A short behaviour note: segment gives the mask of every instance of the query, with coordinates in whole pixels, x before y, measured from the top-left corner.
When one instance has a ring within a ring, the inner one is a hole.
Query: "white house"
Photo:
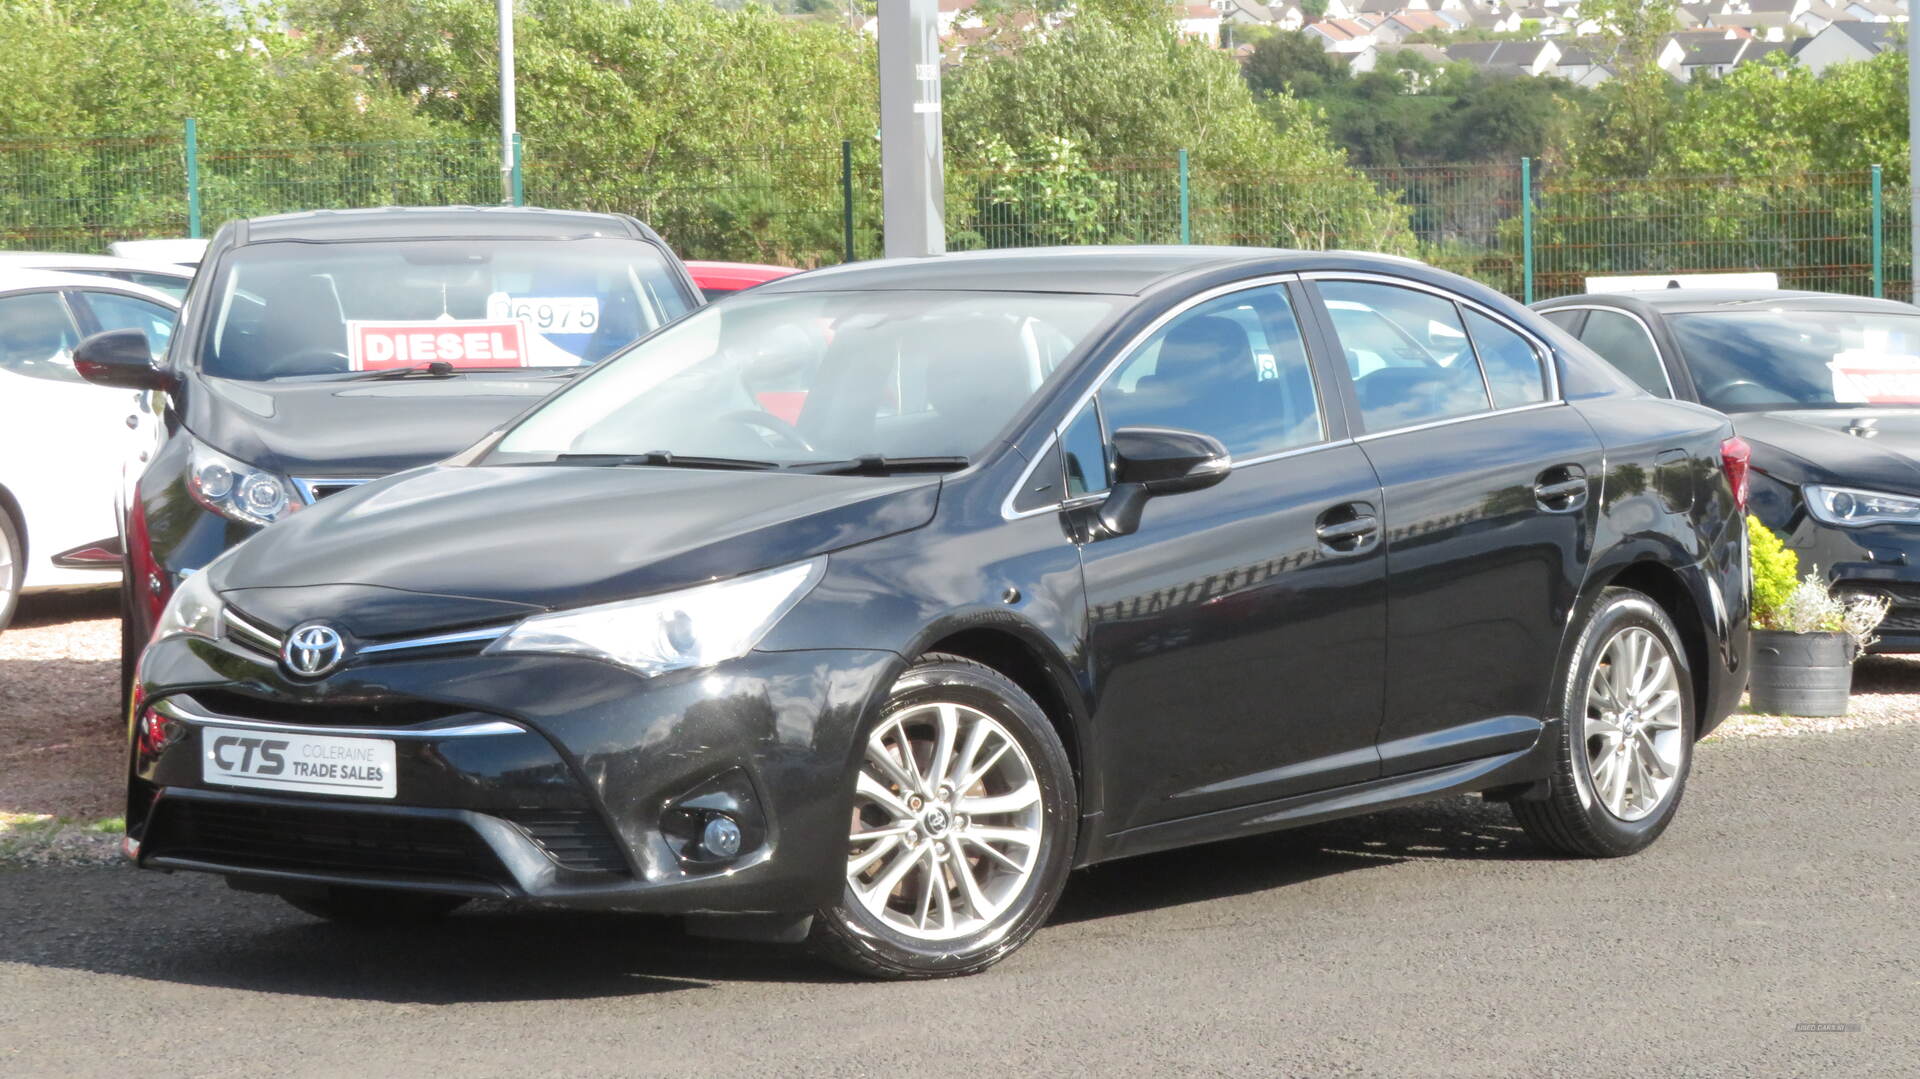
[[[1449,32],[1453,27],[1451,23],[1439,13],[1431,11],[1404,11],[1386,18],[1374,31],[1374,41],[1382,46],[1396,44],[1415,34],[1431,31]]]
[[[1561,54],[1560,46],[1551,41],[1456,42],[1443,48],[1450,61],[1464,61],[1488,72],[1509,72],[1536,77],[1554,73]]]
[[[1356,54],[1374,44],[1373,25],[1356,18],[1326,18],[1308,25],[1304,32],[1315,37],[1325,52]]]
[[[1217,45],[1221,40],[1222,12],[1209,3],[1187,3],[1177,11],[1176,29],[1181,36],[1191,40]]]
[[[1794,56],[1816,76],[1837,63],[1866,61],[1881,52],[1902,45],[1895,38],[1895,31],[1891,24],[1853,21],[1838,21],[1801,43]]]

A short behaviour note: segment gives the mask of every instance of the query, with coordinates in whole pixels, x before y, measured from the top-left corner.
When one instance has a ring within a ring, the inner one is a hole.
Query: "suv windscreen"
[[[1676,314],[1668,319],[1704,404],[1723,411],[1833,406],[1837,404],[1920,405],[1920,315],[1768,309],[1764,310]]]
[[[913,291],[762,293],[756,290],[705,308],[628,351],[542,405],[505,436],[487,463],[537,463],[574,455],[597,459],[663,454],[678,458],[724,458],[767,467],[840,461],[857,458],[949,458],[975,455],[1003,429],[1089,333],[1111,315],[1119,301],[1107,296],[1022,293]]]
[[[214,308],[197,357],[205,374],[254,381],[448,364],[457,369],[590,366],[690,309],[659,248],[634,239],[595,238],[575,240],[415,240],[319,244],[279,242],[242,247],[225,259],[210,291]]]

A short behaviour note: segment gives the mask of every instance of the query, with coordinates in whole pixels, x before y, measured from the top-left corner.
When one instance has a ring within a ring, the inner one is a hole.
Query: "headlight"
[[[299,509],[303,504],[296,495],[290,481],[274,473],[250,466],[194,440],[190,448],[188,487],[194,499],[205,508],[234,520],[255,525],[266,525]]]
[[[1857,527],[1887,523],[1920,522],[1920,497],[1831,486],[1809,485],[1804,488],[1806,506],[1814,518],[1826,524],[1844,527]]]
[[[707,666],[745,654],[816,584],[824,572],[826,558],[819,559],[665,594],[527,618],[488,647],[486,653],[537,652],[584,655],[604,659],[646,675]]]
[[[213,640],[219,636],[223,605],[209,583],[206,570],[202,569],[184,578],[161,613],[151,639],[153,643],[180,636],[190,636]]]

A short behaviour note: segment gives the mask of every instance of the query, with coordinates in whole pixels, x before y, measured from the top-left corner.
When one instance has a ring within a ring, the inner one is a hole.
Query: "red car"
[[[799,271],[794,268],[760,264],[707,261],[688,261],[686,265],[696,284],[708,300],[714,300]]]

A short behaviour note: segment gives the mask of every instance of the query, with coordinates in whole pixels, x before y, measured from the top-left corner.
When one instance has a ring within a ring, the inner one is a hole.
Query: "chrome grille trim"
[[[513,624],[506,624],[459,632],[364,645],[356,649],[355,655],[370,655],[471,643],[490,642],[503,636],[513,628]]]
[[[150,706],[153,711],[170,720],[199,725],[207,725],[282,733],[330,735],[402,739],[437,739],[523,733],[524,728],[504,720],[491,720],[431,728],[414,728],[351,726],[322,726],[248,719],[200,710],[196,702],[191,706],[178,696],[157,700]]]
[[[224,611],[224,622],[232,638],[240,643],[272,656],[278,656],[282,645],[281,639],[244,618],[229,605]]]

